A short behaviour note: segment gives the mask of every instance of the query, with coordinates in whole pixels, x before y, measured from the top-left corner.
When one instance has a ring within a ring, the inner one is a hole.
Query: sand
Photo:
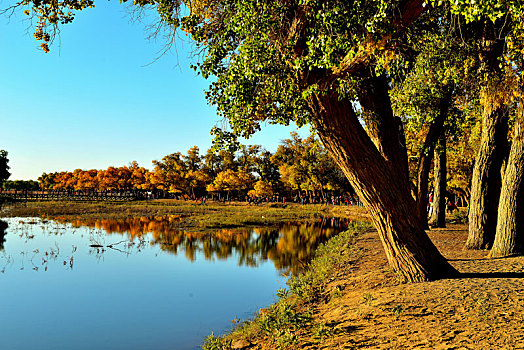
[[[517,257],[498,259],[486,259],[488,251],[472,251],[462,250],[467,236],[467,225],[449,225],[444,229],[429,230],[430,237],[445,257],[462,273],[466,275],[456,279],[448,279],[425,283],[401,284],[388,266],[377,232],[370,232],[359,237],[349,253],[355,256],[352,262],[338,271],[338,277],[330,284],[326,293],[326,303],[315,308],[314,312],[316,321],[325,322],[336,330],[335,335],[321,343],[305,341],[292,347],[299,349],[514,349],[524,349],[524,257]],[[343,290],[335,297],[327,297],[336,287]]]

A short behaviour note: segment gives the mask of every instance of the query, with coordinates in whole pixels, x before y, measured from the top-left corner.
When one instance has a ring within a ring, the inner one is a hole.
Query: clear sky
[[[11,18],[0,17],[0,148],[8,151],[12,175],[10,179],[35,179],[44,172],[83,169],[97,169],[125,165],[136,159],[140,165],[151,168],[151,161],[178,151],[184,152],[194,145],[199,146],[202,154],[211,146],[210,128],[220,121],[214,108],[205,104],[204,91],[209,83],[189,68],[191,46],[189,42],[178,41],[177,51],[163,56],[155,61],[164,44],[161,38],[154,41],[148,40],[144,24],[131,22],[124,6],[115,1],[99,1],[94,8],[79,13],[73,23],[65,26],[47,55],[39,49],[39,43],[34,39],[25,15],[20,12]],[[246,142],[260,144],[273,152],[283,138],[287,138],[296,127],[269,126]],[[302,128],[299,133],[305,137],[309,132],[307,128]],[[0,8],[4,8],[11,3],[0,0]]]

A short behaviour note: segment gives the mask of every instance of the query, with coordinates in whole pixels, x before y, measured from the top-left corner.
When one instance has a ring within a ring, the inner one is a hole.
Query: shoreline
[[[180,217],[179,229],[190,229],[198,231],[221,228],[233,228],[245,226],[254,226],[277,225],[284,222],[313,220],[323,217],[339,217],[362,220],[367,215],[364,208],[355,206],[340,206],[313,204],[304,205],[293,203],[269,203],[256,206],[241,202],[234,202],[227,204],[212,202],[203,205],[192,201],[174,200],[150,200],[148,201],[126,202],[78,202],[56,201],[40,201],[19,203],[4,205],[0,213],[0,217],[39,217],[49,219],[55,217],[68,218],[111,219],[120,219],[134,217],[174,215]]]
[[[317,282],[318,294],[312,299],[304,298],[297,294],[292,281],[289,293],[281,295],[280,300],[270,308],[260,311],[253,319],[221,338],[209,337],[204,349],[401,349],[524,349],[524,330],[520,322],[524,317],[524,256],[500,259],[486,259],[488,251],[474,251],[462,250],[467,237],[467,224],[448,224],[447,228],[428,231],[429,236],[443,254],[462,274],[457,278],[410,284],[402,284],[389,267],[377,233],[373,228],[352,237],[353,244],[333,244],[331,250],[340,249],[339,255],[345,257],[332,266],[332,271]],[[277,329],[269,330],[262,325],[267,323],[268,314],[272,320],[282,320]],[[303,323],[293,323],[292,315],[301,315],[305,313],[307,317]]]

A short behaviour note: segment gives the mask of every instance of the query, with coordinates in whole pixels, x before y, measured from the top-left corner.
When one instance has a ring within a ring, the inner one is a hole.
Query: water
[[[0,315],[0,349],[198,349],[204,338],[212,332],[223,333],[230,327],[234,318],[249,319],[258,309],[272,304],[277,289],[285,287],[286,274],[299,272],[311,257],[316,246],[338,232],[345,226],[343,222],[326,220],[313,224],[289,224],[276,228],[265,227],[222,230],[210,233],[176,231],[177,216],[117,220],[67,221],[43,221],[39,219],[11,218],[0,221],[0,297],[3,302]]]

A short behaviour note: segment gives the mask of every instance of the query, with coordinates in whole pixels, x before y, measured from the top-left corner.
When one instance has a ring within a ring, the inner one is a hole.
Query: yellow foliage
[[[273,189],[270,183],[267,182],[262,180],[260,180],[255,183],[254,188],[253,190],[249,191],[249,195],[253,197],[269,197],[273,195]]]

